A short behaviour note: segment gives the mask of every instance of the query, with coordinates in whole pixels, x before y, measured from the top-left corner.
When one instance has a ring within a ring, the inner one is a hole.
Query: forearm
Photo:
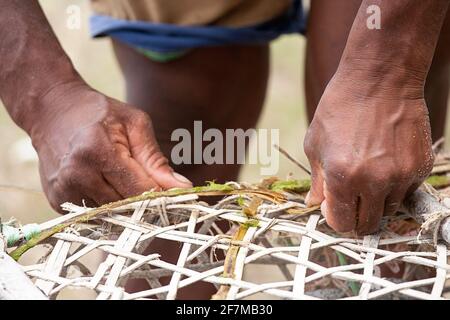
[[[41,107],[39,101],[56,86],[76,82],[81,80],[72,65],[70,60],[61,47],[37,1],[9,0],[0,0],[0,96],[10,115],[17,124],[30,134],[33,125],[42,114],[51,112],[55,110],[46,110],[45,107]]]
[[[408,89],[422,90],[431,64],[440,32],[450,1],[446,0],[425,0],[421,1],[411,0],[364,0],[361,5],[348,38],[347,44],[338,69],[339,73],[361,81],[361,85],[365,82],[372,82],[389,91],[389,88],[397,87],[402,85]],[[381,29],[369,29],[367,25],[369,14],[366,9],[371,5],[376,5],[380,8],[381,18]]]

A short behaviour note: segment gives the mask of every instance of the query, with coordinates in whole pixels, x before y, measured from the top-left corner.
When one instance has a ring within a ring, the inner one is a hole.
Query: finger
[[[73,194],[78,191],[78,196],[84,195],[82,199],[89,201],[89,205],[94,207],[122,199],[119,193],[115,191],[113,187],[104,179],[100,170],[91,165],[88,167],[84,166],[74,170],[66,171],[64,182],[64,190],[66,190]]]
[[[168,189],[176,187],[183,188],[188,188],[193,186],[191,181],[182,175],[174,171],[169,165],[167,159],[163,156],[161,152],[151,155],[147,163],[144,167],[149,175],[164,189]]]
[[[87,196],[76,189],[70,189],[70,193],[66,191],[57,191],[48,195],[48,199],[51,206],[55,211],[61,214],[68,213],[61,208],[64,203],[71,203],[80,206],[96,207],[96,202]]]
[[[399,187],[395,189],[390,193],[386,199],[385,206],[385,210],[384,215],[392,215],[396,213],[400,208],[402,204],[406,197],[410,195],[420,187],[421,183],[422,182],[416,182],[418,183],[414,183],[408,187],[407,188],[403,187]]]
[[[97,203],[91,198],[87,196],[84,196],[81,200],[81,204],[79,205],[90,208],[94,208],[97,207]]]
[[[321,204],[323,202],[324,198],[324,182],[322,169],[318,166],[313,166],[311,173],[311,187],[305,199],[305,203],[306,203],[308,207]]]
[[[398,188],[393,189],[393,190],[386,198],[385,202],[384,215],[387,215],[386,216],[395,214],[399,209],[407,193],[407,188],[398,187]]]
[[[356,225],[357,203],[358,197],[351,192],[350,189],[343,186],[328,185],[326,181],[324,183],[324,195],[325,199],[322,203],[321,208],[323,215],[324,215],[329,226],[338,232],[348,232],[354,230]]]
[[[383,217],[385,208],[386,193],[380,192],[375,194],[372,192],[363,192],[360,197],[358,215],[356,230],[357,234],[365,235],[373,233],[379,230],[381,219]]]
[[[168,161],[160,150],[159,145],[156,140],[151,123],[147,118],[139,118],[136,124],[128,128],[128,133],[131,155],[144,169],[149,176],[160,186],[165,189],[177,187],[183,188],[192,187],[192,184],[190,180],[178,173],[174,172],[172,168],[169,166]]]
[[[113,202],[123,199],[123,198],[106,180],[100,173],[99,175],[91,175],[86,182],[85,192],[89,195],[90,198],[94,200],[97,206],[101,206],[102,205]]]
[[[103,176],[108,183],[119,193],[121,197],[126,198],[141,194],[152,189],[160,189],[159,185],[150,177],[140,164],[135,161],[132,157],[124,152],[112,155],[110,160],[106,166],[101,169]]]
[[[415,191],[421,186],[422,182],[417,182],[413,184],[407,189],[405,196],[406,197],[408,197],[410,195]]]

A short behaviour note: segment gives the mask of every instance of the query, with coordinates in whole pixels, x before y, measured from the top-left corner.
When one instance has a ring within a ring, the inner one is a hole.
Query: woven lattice
[[[66,287],[87,288],[96,292],[98,299],[175,299],[179,290],[199,282],[207,282],[216,286],[217,292],[212,298],[225,299],[240,299],[256,297],[291,299],[391,299],[395,298],[436,299],[446,298],[448,288],[446,282],[450,276],[449,253],[446,242],[433,243],[433,235],[418,235],[420,225],[410,219],[410,215],[402,214],[384,219],[381,232],[360,238],[353,234],[342,237],[331,230],[317,211],[306,210],[301,197],[290,194],[284,200],[268,197],[257,191],[230,193],[213,205],[208,204],[195,193],[156,198],[128,203],[96,213],[95,220],[77,220],[93,210],[68,204],[66,208],[70,213],[40,226],[44,231],[73,220],[79,222],[70,224],[29,251],[47,249],[47,253],[35,264],[24,267],[25,272],[48,297],[55,298]],[[177,262],[169,263],[163,252],[143,254],[145,248],[156,238],[178,243],[180,250]],[[137,278],[145,279],[150,289],[134,293],[126,293],[124,288],[126,281]],[[103,252],[102,261],[98,266],[87,268],[82,259],[94,252]],[[259,271],[261,267],[271,271],[272,277]],[[245,190],[241,185],[230,183],[235,190]],[[161,285],[163,276],[170,281],[165,285]],[[274,281],[273,274],[280,274]]]

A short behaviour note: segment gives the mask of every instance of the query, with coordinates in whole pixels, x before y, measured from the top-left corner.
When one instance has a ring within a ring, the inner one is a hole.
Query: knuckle
[[[147,127],[151,126],[151,120],[149,115],[143,111],[137,110],[133,116],[132,119],[136,126],[141,127]]]
[[[415,162],[408,159],[402,166],[398,174],[398,178],[402,181],[422,181],[432,172],[433,166],[433,162],[424,161],[420,162]]]
[[[75,169],[79,167],[84,164],[94,165],[97,163],[98,157],[98,151],[94,146],[90,145],[83,145],[81,146],[80,146],[75,150],[71,156],[69,162],[68,160],[67,166],[73,169]]]
[[[338,202],[333,201],[332,205],[328,204],[326,207],[326,211],[325,213],[327,224],[333,229],[338,232],[343,233],[353,231],[356,223],[355,216],[354,207],[352,204],[338,201]]]
[[[82,166],[97,167],[106,165],[109,159],[111,159],[111,150],[105,150],[102,144],[97,145],[92,143],[85,143],[87,144],[82,144],[76,147],[73,151],[68,157],[66,161],[66,166],[75,170]]]
[[[79,173],[78,175],[79,170],[74,170],[73,166],[63,169],[61,173],[61,183],[60,183],[62,190],[64,193],[69,192],[72,190],[78,189],[82,187],[83,183],[83,177],[81,177]]]
[[[147,163],[150,167],[154,169],[158,169],[168,164],[169,163],[168,160],[163,154],[160,150],[153,150],[155,151],[151,152],[149,157],[147,161]]]
[[[376,193],[385,192],[398,182],[399,174],[395,167],[388,164],[373,163],[371,164],[361,165],[359,171],[359,177],[369,191]]]
[[[385,178],[387,183],[392,187],[398,186],[403,184],[405,180],[403,176],[401,174],[398,169],[395,169],[391,168],[393,169],[388,169],[385,174]]]
[[[91,159],[95,155],[102,152],[102,148],[103,144],[101,143],[104,136],[104,130],[101,124],[98,124],[85,129],[81,132],[76,135],[71,141],[72,150],[68,157],[73,158],[78,161],[82,160]]]
[[[328,181],[332,184],[337,183],[335,184],[347,183],[351,182],[357,173],[355,165],[350,166],[351,162],[346,160],[345,158],[337,158],[329,160],[324,164],[324,168],[325,174],[330,181]]]
[[[396,175],[395,185],[397,186],[401,186],[406,184],[410,184],[411,182],[416,180],[415,175],[410,172],[401,172]]]
[[[310,160],[313,156],[315,149],[315,145],[313,141],[312,140],[310,131],[308,130],[303,143],[303,148],[306,155]]]
[[[415,166],[407,166],[405,165],[400,172],[399,175],[403,180],[409,180],[414,178],[417,174],[416,170],[417,170]]]
[[[362,174],[367,182],[370,184],[381,188],[386,186],[392,182],[395,178],[393,173],[390,171],[382,168],[377,169],[370,169],[365,171]]]

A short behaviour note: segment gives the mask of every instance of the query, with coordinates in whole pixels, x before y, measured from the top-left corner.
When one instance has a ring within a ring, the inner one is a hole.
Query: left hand
[[[406,195],[412,192],[421,184],[431,171],[433,163],[432,143],[427,108],[420,89],[410,91],[408,86],[399,83],[399,89],[393,88],[385,90],[379,84],[371,87],[363,82],[352,81],[348,77],[342,78],[337,74],[329,84],[323,95],[304,141],[305,152],[310,162],[312,170],[312,186],[306,202],[310,206],[319,204],[328,224],[338,232],[348,232],[354,230],[361,234],[368,234],[377,231],[383,215],[395,213]]]

